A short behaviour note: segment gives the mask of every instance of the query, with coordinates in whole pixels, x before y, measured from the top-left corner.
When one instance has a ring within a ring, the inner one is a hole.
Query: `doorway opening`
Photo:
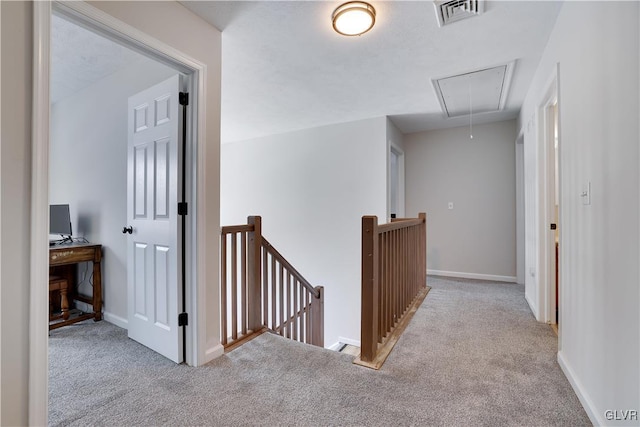
[[[401,149],[391,142],[389,142],[389,164],[388,168],[389,180],[388,198],[389,212],[390,219],[401,218],[405,216],[405,181],[404,172],[405,164],[404,153]]]
[[[560,166],[560,130],[557,76],[557,71],[553,77],[540,108],[540,116],[543,157],[542,165],[543,189],[542,196],[543,216],[543,225],[542,251],[546,274],[543,280],[545,321],[553,327],[558,334],[561,316],[561,255],[561,219],[560,188],[561,175]]]
[[[184,298],[186,309],[191,315],[187,326],[183,327],[187,345],[184,360],[191,365],[198,365],[202,338],[198,332],[198,315],[203,304],[197,296],[204,291],[197,281],[198,265],[197,261],[198,248],[204,245],[196,239],[196,215],[198,211],[196,184],[201,177],[197,169],[197,155],[204,145],[198,130],[198,124],[204,125],[204,116],[198,115],[204,108],[204,96],[205,66],[167,45],[85,3],[40,2],[34,5],[34,40],[35,44],[33,122],[32,216],[31,220],[32,240],[30,293],[31,301],[29,380],[29,418],[31,423],[42,424],[47,423],[48,381],[48,343],[49,291],[43,284],[47,282],[50,256],[44,237],[49,230],[49,162],[51,129],[50,89],[51,21],[54,13],[87,29],[164,65],[183,75],[188,77],[187,87],[190,97],[191,108],[185,121],[184,139],[187,143],[181,155],[185,161],[188,172],[184,178],[183,197],[190,204],[183,234],[185,243],[181,246],[186,250],[186,287]],[[94,130],[97,135],[106,124],[101,123]],[[121,109],[125,121],[127,117],[127,105]],[[92,160],[98,165],[103,160],[99,155]],[[74,163],[68,160],[68,166],[73,167]],[[121,223],[116,232],[122,232]]]

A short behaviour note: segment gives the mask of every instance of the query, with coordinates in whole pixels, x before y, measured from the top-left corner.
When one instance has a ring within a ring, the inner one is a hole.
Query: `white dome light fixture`
[[[368,3],[360,1],[351,1],[341,5],[335,9],[332,15],[333,29],[341,35],[350,36],[357,36],[366,33],[374,26],[376,14],[375,9]]]

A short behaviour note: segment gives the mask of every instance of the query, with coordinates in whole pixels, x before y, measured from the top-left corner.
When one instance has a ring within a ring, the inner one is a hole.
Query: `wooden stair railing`
[[[221,341],[227,352],[256,336],[268,330],[290,339],[318,346],[324,346],[324,291],[322,286],[313,287],[262,235],[261,216],[250,216],[247,224],[221,227]]]
[[[363,216],[362,221],[362,285],[361,320],[361,353],[354,363],[376,369],[380,368],[402,332],[430,289],[426,285],[426,214],[420,213],[418,218],[406,219],[394,219],[391,223],[378,225],[377,216]]]

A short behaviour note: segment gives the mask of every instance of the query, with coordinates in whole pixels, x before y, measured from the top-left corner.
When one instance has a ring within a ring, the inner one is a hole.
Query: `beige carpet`
[[[556,361],[557,339],[549,327],[534,320],[525,303],[522,285],[429,278],[428,284],[433,288],[380,371],[375,371],[352,364],[352,357],[337,352],[311,347],[266,334],[201,368],[175,365],[127,338],[126,332],[105,322],[81,324],[52,331],[50,339],[50,425],[328,425],[477,425],[496,426],[591,425]]]

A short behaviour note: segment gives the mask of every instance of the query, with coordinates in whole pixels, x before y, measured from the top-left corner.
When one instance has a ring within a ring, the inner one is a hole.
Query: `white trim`
[[[343,337],[338,337],[338,341],[327,348],[329,350],[335,351],[339,351],[342,345],[350,345],[358,347],[361,347],[361,341]]]
[[[33,24],[34,28],[33,63],[32,147],[31,220],[30,258],[31,266],[30,288],[29,357],[29,392],[28,396],[29,406],[28,415],[29,425],[47,425],[48,415],[48,287],[48,268],[49,260],[48,245],[49,225],[48,221],[49,147],[50,93],[49,83],[51,3],[47,1],[33,3]]]
[[[47,425],[48,393],[48,292],[42,283],[46,283],[48,275],[48,199],[48,160],[50,108],[49,85],[50,29],[52,2],[34,2],[33,124],[31,233],[31,257],[30,306],[29,413],[29,425]],[[192,152],[192,157],[198,160],[192,164],[197,181],[191,185],[190,191],[193,207],[188,218],[188,226],[193,236],[188,247],[195,271],[189,271],[187,308],[190,314],[190,326],[187,331],[188,336],[187,364],[198,366],[223,354],[218,348],[219,344],[205,351],[206,299],[207,284],[197,279],[205,276],[206,261],[203,257],[206,249],[205,239],[197,239],[196,226],[205,224],[205,201],[196,204],[196,196],[203,193],[205,178],[204,162],[206,158],[205,123],[206,65],[98,9],[83,2],[57,2],[52,5],[56,11],[73,18],[117,41],[153,57],[183,72],[192,74],[195,124]]]
[[[104,313],[103,311],[103,319],[108,322],[123,329],[127,330],[128,328],[128,320],[125,318],[121,317],[109,312],[105,311]]]
[[[224,353],[224,346],[221,344],[217,344],[212,347],[206,350],[201,364],[197,366],[199,366],[203,365],[223,355]]]
[[[526,293],[525,294],[525,300],[528,304],[530,309],[531,310],[533,315],[536,320],[536,321],[540,321],[538,318],[538,310],[536,305],[531,301]]]
[[[332,346],[327,347],[328,350],[335,351],[339,351],[339,347],[340,348],[342,343],[339,341],[331,345]]]
[[[479,280],[494,281],[504,282],[515,283],[517,278],[513,276],[493,275],[478,273],[457,272],[428,269],[427,272],[428,275],[449,277],[458,278],[475,279]]]
[[[538,273],[540,321],[551,324],[555,324],[555,237],[553,232],[548,228],[555,216],[555,200],[552,199],[556,189],[551,186],[555,178],[555,165],[551,165],[552,155],[550,148],[553,144],[552,129],[547,126],[550,121],[549,116],[551,112],[550,107],[556,101],[559,107],[558,86],[559,64],[555,65],[548,80],[537,110],[538,114],[538,147],[540,155],[538,167],[539,175],[538,208],[539,214],[539,264]],[[562,232],[561,213],[559,211],[557,223],[560,233]],[[561,234],[559,239],[561,243]]]
[[[392,152],[396,154],[398,159],[398,179],[397,210],[396,214],[399,219],[405,217],[406,184],[405,181],[405,154],[402,148],[389,139],[387,142],[387,216],[390,222],[391,210],[391,158]]]
[[[600,415],[593,403],[592,399],[588,396],[584,387],[578,379],[574,372],[570,367],[566,360],[562,351],[559,351],[557,355],[557,359],[562,371],[565,375],[577,396],[584,409],[593,425],[603,426],[608,424]]]
[[[352,345],[357,347],[361,347],[361,342],[360,340],[356,340],[344,337],[338,337],[339,342],[343,344],[345,344]]]

